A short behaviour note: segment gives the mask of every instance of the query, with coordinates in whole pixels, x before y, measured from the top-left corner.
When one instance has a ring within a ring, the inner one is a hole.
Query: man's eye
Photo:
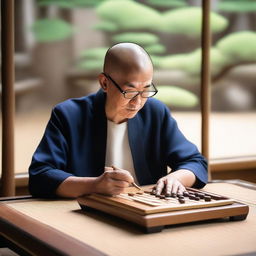
[[[125,91],[128,93],[137,93],[137,91]]]

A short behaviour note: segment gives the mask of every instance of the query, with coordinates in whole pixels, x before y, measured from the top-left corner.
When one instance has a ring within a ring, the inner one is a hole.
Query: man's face
[[[143,107],[147,100],[147,98],[143,98],[139,95],[132,99],[126,99],[120,91],[113,83],[111,79],[107,78],[107,87],[106,91],[107,95],[106,108],[106,114],[108,118],[116,123],[119,123],[134,117],[141,108]],[[120,86],[123,91],[145,91],[153,88],[149,85],[151,85],[152,81],[152,69],[142,72],[131,72],[126,74],[122,73],[110,75],[113,80]]]

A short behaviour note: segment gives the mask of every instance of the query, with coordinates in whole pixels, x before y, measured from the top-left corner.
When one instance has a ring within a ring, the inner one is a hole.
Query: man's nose
[[[131,103],[140,104],[142,99],[141,94],[138,94],[137,96],[130,100],[132,101],[130,101]]]

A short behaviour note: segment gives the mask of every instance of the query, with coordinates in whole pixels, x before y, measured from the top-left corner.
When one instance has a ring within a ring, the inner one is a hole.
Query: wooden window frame
[[[15,195],[15,187],[27,187],[28,179],[28,174],[15,174],[14,165],[14,121],[15,107],[14,84],[14,63],[13,59],[14,51],[14,0],[1,0],[1,24],[6,24],[2,27],[1,34],[2,42],[1,46],[2,56],[2,137],[2,171],[0,192],[0,196],[11,196]],[[201,117],[202,131],[201,138],[202,154],[209,160],[209,135],[210,101],[211,96],[210,85],[210,55],[211,39],[210,22],[211,0],[202,0],[202,11],[203,15],[202,22],[202,39],[201,37],[202,49],[201,76]],[[211,173],[233,170],[256,170],[256,156],[249,158],[234,158],[209,161],[209,179],[211,180]]]

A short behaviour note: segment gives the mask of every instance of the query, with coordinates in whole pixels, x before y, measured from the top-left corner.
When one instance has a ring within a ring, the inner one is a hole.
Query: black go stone
[[[184,191],[183,194],[186,198],[187,197],[189,196],[189,193],[186,191]]]
[[[172,191],[171,196],[171,197],[176,198],[176,193],[173,193]]]
[[[185,199],[184,198],[180,198],[178,199],[179,203],[184,204],[185,203]]]
[[[206,202],[212,201],[211,200],[211,196],[205,196],[204,198]]]

